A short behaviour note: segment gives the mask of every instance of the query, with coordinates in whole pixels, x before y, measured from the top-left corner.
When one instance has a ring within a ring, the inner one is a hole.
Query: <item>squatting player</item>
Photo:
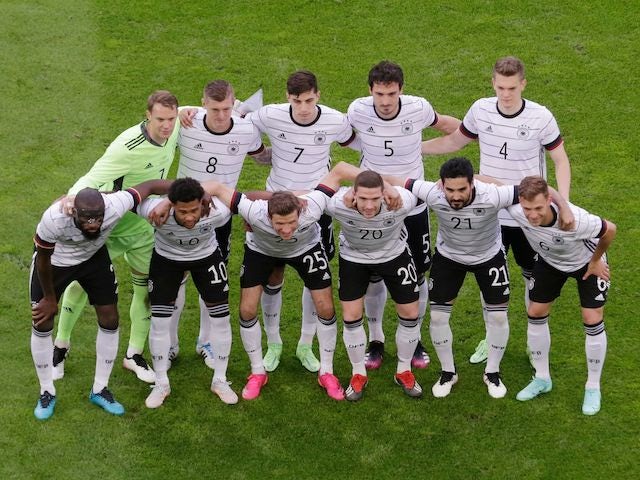
[[[572,231],[564,231],[559,228],[557,208],[551,203],[548,186],[544,178],[532,176],[521,180],[519,190],[520,204],[509,208],[510,213],[522,228],[525,235],[538,255],[529,284],[529,296],[527,340],[535,371],[535,376],[531,383],[518,393],[516,399],[523,401],[530,400],[553,389],[549,369],[550,333],[548,323],[551,307],[568,278],[574,278],[577,283],[585,334],[585,349],[588,373],[582,409],[584,415],[595,415],[601,407],[600,379],[607,349],[607,339],[604,322],[604,308],[610,284],[610,273],[605,254],[616,235],[616,225],[569,203],[577,227]]]
[[[161,182],[147,182],[132,188],[111,194],[102,194],[94,189],[82,188],[75,197],[71,215],[67,214],[62,201],[57,201],[45,211],[36,229],[34,240],[36,248],[30,272],[30,294],[32,309],[31,351],[40,385],[40,396],[34,411],[36,418],[44,420],[53,416],[56,400],[56,389],[53,382],[53,349],[52,334],[55,316],[58,312],[58,301],[64,290],[73,281],[77,281],[86,291],[90,301],[96,311],[99,326],[96,341],[96,367],[94,381],[88,400],[114,415],[124,415],[124,407],[116,401],[108,388],[108,384],[114,361],[117,354],[119,335],[119,319],[117,307],[117,282],[105,243],[109,235],[127,213],[135,208],[149,193],[163,193],[156,189]]]
[[[424,178],[424,169],[420,150],[423,129],[431,127],[448,134],[458,128],[460,121],[453,117],[438,114],[427,100],[421,97],[403,94],[404,76],[400,65],[387,61],[381,61],[370,70],[368,80],[370,96],[356,99],[350,105],[347,113],[349,121],[356,132],[357,138],[352,147],[361,151],[361,167],[380,173],[413,178]],[[427,307],[428,291],[424,276],[430,265],[429,225],[428,210],[424,204],[419,204],[405,221],[408,232],[407,241],[416,266],[420,288],[419,321],[421,325]],[[369,324],[369,344],[366,364],[369,369],[380,368],[384,351],[384,337],[382,321],[387,295],[385,286],[378,276],[371,279],[365,301],[365,309]],[[422,345],[418,341],[412,362],[415,368],[426,368],[430,360]]]

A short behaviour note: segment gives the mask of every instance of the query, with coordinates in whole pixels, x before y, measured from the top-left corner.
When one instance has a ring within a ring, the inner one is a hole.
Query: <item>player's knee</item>
[[[508,323],[507,306],[486,305],[487,315],[487,321],[490,325],[498,327],[505,327]]]
[[[52,332],[54,325],[54,317],[50,317],[50,318],[40,322],[38,325],[32,322],[32,326],[34,330],[41,333]]]
[[[430,325],[435,327],[448,325],[451,314],[452,308],[452,304],[448,303],[441,303],[431,302],[430,309]]]
[[[98,312],[98,323],[100,327],[106,330],[116,330],[119,325],[119,317],[117,309],[114,305],[114,308],[105,308]]]

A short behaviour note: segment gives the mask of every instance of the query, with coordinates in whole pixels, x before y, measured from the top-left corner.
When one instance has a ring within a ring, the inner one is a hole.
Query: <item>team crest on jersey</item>
[[[517,138],[520,139],[524,140],[529,138],[530,134],[530,130],[528,126],[524,125],[520,125],[517,129]]]
[[[559,235],[553,235],[552,238],[552,242],[556,245],[564,245],[565,242],[563,237]]]
[[[298,229],[297,231],[298,233],[302,233],[306,231],[310,228],[310,225],[308,225]]]
[[[318,132],[316,132],[314,138],[314,142],[316,145],[320,145],[325,143],[326,141],[326,132],[320,131]]]
[[[199,232],[202,234],[206,234],[212,231],[212,227],[209,223],[209,225],[204,225],[200,227]]]
[[[240,148],[239,146],[239,142],[235,141],[231,141],[233,142],[230,142],[227,148],[227,152],[232,155],[234,155],[238,153]]]
[[[434,282],[432,278],[429,278],[428,285],[428,289],[430,292],[433,288],[434,284]]]
[[[474,208],[473,211],[474,215],[479,216],[484,216],[485,212],[485,209],[483,208]]]
[[[149,279],[148,282],[148,292],[152,292],[154,288],[153,280]]]
[[[401,131],[403,135],[408,135],[412,133],[413,133],[414,128],[413,124],[408,121],[408,120],[404,122],[403,122],[401,126]]]
[[[245,271],[245,266],[243,263],[240,268],[239,276],[242,277],[244,275]]]
[[[529,279],[528,286],[529,290],[532,290],[534,287],[535,283],[535,279],[536,278],[532,277]]]
[[[347,223],[350,225],[354,226],[355,224],[356,223],[352,220],[348,220]]]
[[[395,218],[392,216],[385,216],[384,218],[383,216],[382,222],[385,227],[388,227],[394,224],[395,222]]]

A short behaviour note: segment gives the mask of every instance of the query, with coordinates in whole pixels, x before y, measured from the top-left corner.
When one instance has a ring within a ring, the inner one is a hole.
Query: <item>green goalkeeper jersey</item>
[[[71,187],[68,194],[73,194],[86,187],[98,189],[102,191],[122,190],[146,181],[166,178],[174,157],[179,133],[179,121],[177,121],[174,130],[164,145],[157,145],[147,134],[145,127],[145,122],[134,126],[121,133],[109,146],[101,158],[96,161],[92,168]],[[152,228],[145,219],[129,211],[110,234],[112,236],[122,236],[137,235],[152,232]]]

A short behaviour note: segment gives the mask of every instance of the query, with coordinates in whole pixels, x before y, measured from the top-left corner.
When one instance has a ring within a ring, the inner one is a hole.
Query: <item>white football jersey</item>
[[[518,223],[532,247],[548,264],[561,271],[567,273],[575,272],[585,266],[591,260],[593,252],[597,246],[598,240],[606,231],[606,224],[601,217],[591,214],[583,209],[572,204],[569,204],[576,221],[576,228],[572,231],[564,231],[559,228],[557,210],[555,205],[551,206],[554,213],[554,220],[551,226],[533,226],[527,220],[520,205],[509,206],[509,212]]]
[[[333,141],[345,145],[351,141],[353,134],[351,126],[343,113],[323,105],[318,105],[318,117],[308,125],[298,124],[292,117],[290,103],[267,105],[247,116],[261,132],[267,134],[272,145],[271,169],[266,185],[266,191],[286,190],[291,191],[313,189],[330,170],[330,148]]]
[[[239,117],[232,116],[230,129],[222,133],[212,132],[206,125],[206,112],[205,108],[199,108],[193,120],[193,128],[181,128],[178,141],[180,156],[177,178],[190,177],[200,181],[216,180],[232,188],[236,186],[241,172],[245,156],[259,151],[263,146],[259,131],[250,121]]]
[[[52,266],[68,267],[78,265],[91,258],[105,243],[110,233],[124,215],[138,205],[140,198],[138,192],[133,189],[126,190],[108,194],[102,194],[105,206],[104,218],[101,228],[101,235],[95,239],[87,239],[75,224],[74,218],[61,211],[62,207],[59,201],[50,206],[44,213],[36,229],[35,244],[41,248],[54,249],[51,259]]]
[[[343,187],[328,201],[326,211],[340,223],[341,227],[339,236],[340,256],[345,259],[355,263],[378,264],[393,260],[401,254],[406,248],[407,231],[404,225],[404,219],[411,213],[417,202],[417,198],[407,190],[396,187],[402,198],[403,205],[399,210],[389,211],[384,201],[379,213],[374,218],[366,218],[355,209],[347,207],[344,203],[344,195],[350,188]]]
[[[521,180],[527,176],[536,175],[546,179],[547,174],[545,149],[552,150],[563,142],[556,120],[547,108],[529,100],[523,100],[523,108],[514,115],[504,115],[498,110],[496,97],[477,99],[464,117],[460,130],[467,137],[478,140],[480,152],[480,174],[491,176],[507,184],[519,184]],[[500,220],[503,225],[516,226],[517,224],[510,216],[507,210],[500,212]]]
[[[517,187],[509,185],[499,186],[474,180],[474,190],[472,194],[472,200],[470,204],[458,210],[451,207],[446,199],[444,191],[439,188],[436,183],[418,180],[408,182],[412,192],[426,203],[436,214],[438,218],[438,230],[436,242],[436,248],[442,255],[456,262],[466,265],[475,265],[488,261],[496,255],[502,247],[502,241],[500,225],[498,219],[499,210],[518,202]]]
[[[227,223],[231,216],[230,209],[215,197],[211,197],[213,204],[207,217],[202,217],[191,230],[177,223],[172,208],[168,220],[163,225],[155,226],[155,243],[154,248],[158,254],[171,260],[178,261],[189,261],[203,259],[214,253],[218,245],[214,229]],[[164,199],[154,198],[145,200],[138,206],[137,213],[147,219],[151,211]]]
[[[300,255],[308,250],[320,241],[320,228],[317,222],[322,215],[329,197],[319,190],[315,190],[299,197],[307,201],[306,208],[300,213],[298,227],[290,239],[284,240],[275,232],[268,214],[268,202],[264,200],[251,201],[242,194],[238,202],[234,202],[237,211],[251,227],[252,231],[246,233],[245,243],[249,248],[262,254],[278,258],[292,258]]]

